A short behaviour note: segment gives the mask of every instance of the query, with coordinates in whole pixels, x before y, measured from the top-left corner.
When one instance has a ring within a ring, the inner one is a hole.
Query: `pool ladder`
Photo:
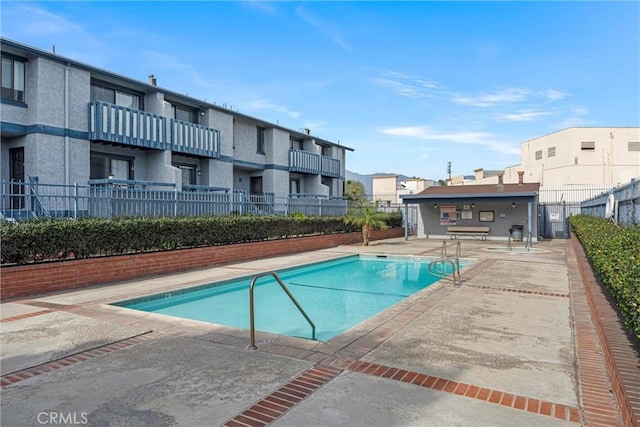
[[[429,263],[428,268],[430,273],[435,276],[441,278],[449,278],[450,273],[452,277],[454,285],[461,284],[460,267],[460,260],[461,246],[460,241],[456,241],[456,249],[454,255],[448,255],[447,250],[447,245],[446,241],[443,241],[440,258]],[[448,273],[445,268],[445,265],[450,265],[452,272]]]
[[[249,311],[250,309],[250,344],[249,349],[254,350],[258,348],[255,343],[255,327],[254,304],[254,287],[257,280],[262,277],[269,276],[273,276],[283,290],[312,327],[312,339],[315,340],[315,335],[316,329],[315,325],[288,289],[284,283],[277,274],[276,272],[271,271],[267,272],[261,273],[253,277],[250,286]]]

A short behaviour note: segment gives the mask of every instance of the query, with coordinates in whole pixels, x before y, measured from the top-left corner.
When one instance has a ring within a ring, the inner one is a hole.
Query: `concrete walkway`
[[[462,256],[472,262],[462,270],[463,284],[455,286],[445,279],[325,343],[258,332],[258,350],[248,350],[249,334],[246,330],[130,310],[110,305],[114,301],[357,253],[438,256],[442,240],[390,239],[367,246],[347,246],[130,282],[23,299],[2,304],[1,358],[2,384],[1,426],[68,425],[113,426],[252,426],[267,425],[290,426],[500,426],[623,425],[591,321],[591,316],[565,240],[537,243],[535,253],[509,253],[486,249],[503,243],[462,240]],[[585,407],[585,396],[598,395],[598,408]]]

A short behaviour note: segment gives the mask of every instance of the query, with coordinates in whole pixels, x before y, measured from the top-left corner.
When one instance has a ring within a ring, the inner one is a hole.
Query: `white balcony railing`
[[[166,130],[166,118],[152,113],[128,108],[100,101],[94,101],[89,104],[89,139],[111,142],[142,147],[165,150],[170,148]]]
[[[220,154],[220,134],[218,130],[187,122],[170,119],[170,135],[167,131],[167,118],[162,116],[147,112],[128,108],[100,101],[94,101],[89,104],[89,139],[164,150],[170,149],[176,152],[214,158],[218,158]]]
[[[220,154],[220,134],[218,130],[188,122],[171,119],[171,131],[172,151],[196,155],[213,158],[218,158]]]
[[[341,177],[341,165],[340,160],[314,153],[298,150],[289,150],[289,168],[290,172],[297,172],[322,175],[332,177]]]

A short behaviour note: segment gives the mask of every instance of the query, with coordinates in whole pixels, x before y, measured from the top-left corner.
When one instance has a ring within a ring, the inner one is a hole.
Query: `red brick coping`
[[[264,241],[259,242],[137,254],[94,258],[35,264],[2,267],[0,273],[1,292],[0,300],[69,289],[171,273],[232,263],[322,249],[345,245],[361,243],[363,238],[360,232],[355,232]],[[379,240],[404,236],[402,227],[384,230],[373,230],[370,240]]]
[[[154,333],[145,333],[140,335],[135,336],[103,346],[74,354],[56,360],[32,367],[23,370],[5,374],[0,377],[0,387],[5,387],[42,374],[47,372],[64,368],[64,367],[78,363],[140,343],[154,337]]]
[[[612,391],[618,404],[623,426],[640,426],[640,349],[637,341],[627,333],[622,320],[615,307],[615,303],[607,291],[597,278],[576,236],[572,235],[567,244],[568,253],[573,252],[584,288],[585,296],[590,310],[594,329],[601,348],[603,358],[607,369]],[[599,406],[602,402],[603,396],[590,393],[583,393],[583,402],[586,420],[593,417],[593,422],[588,422],[589,425],[598,425],[600,421],[609,421],[602,419],[604,414]],[[593,372],[593,366],[586,365],[583,370]]]

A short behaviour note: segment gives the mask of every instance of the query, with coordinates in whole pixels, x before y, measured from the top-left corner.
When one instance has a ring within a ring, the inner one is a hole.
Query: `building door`
[[[10,149],[10,181],[14,182],[10,186],[10,209],[23,209],[25,206],[25,185],[24,156],[24,147],[14,148]]]
[[[178,165],[179,169],[181,170],[182,178],[182,185],[196,185],[196,170],[195,166],[185,165]]]
[[[261,210],[263,207],[263,181],[261,176],[259,177],[250,177],[250,197],[253,204],[255,204],[257,208]]]
[[[253,195],[262,195],[263,191],[263,184],[262,177],[251,177],[250,180],[250,194]]]

